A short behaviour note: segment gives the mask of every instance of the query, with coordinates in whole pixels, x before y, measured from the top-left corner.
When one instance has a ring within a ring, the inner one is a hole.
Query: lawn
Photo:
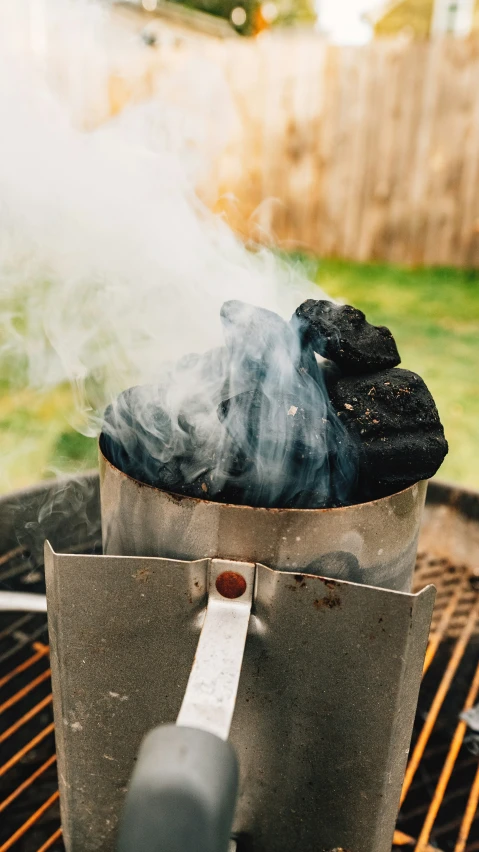
[[[450,446],[450,452],[441,470],[441,477],[479,488],[479,273],[447,269],[405,270],[384,265],[364,265],[338,261],[322,261],[294,255],[293,262],[307,269],[309,275],[332,296],[362,308],[371,322],[388,325],[394,333],[404,366],[419,373],[425,380],[436,400]],[[0,385],[0,492],[4,492],[65,471],[76,471],[94,466],[96,461],[95,441],[78,434],[69,424],[74,422],[74,405],[69,387],[59,387],[47,393],[38,393],[31,389],[11,386],[5,380]]]
[[[74,430],[69,424],[74,418],[74,407],[73,398],[69,387],[63,386],[41,393],[31,389],[11,387],[4,380],[0,386],[0,494],[26,486],[40,479],[52,477],[64,472],[74,472],[96,466],[96,449],[94,440],[86,438]]]

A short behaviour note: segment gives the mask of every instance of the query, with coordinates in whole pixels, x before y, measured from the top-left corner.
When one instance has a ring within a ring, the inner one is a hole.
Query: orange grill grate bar
[[[407,768],[401,795],[400,805],[402,805],[405,799],[424,752],[426,746],[438,717],[441,708],[463,656],[476,623],[478,603],[477,600],[455,644],[454,650],[446,669],[414,749]]]
[[[0,804],[0,813],[4,811],[11,803],[29,787],[51,766],[56,762],[56,754],[52,754],[51,757],[21,784],[5,799]]]
[[[477,810],[479,798],[479,765],[474,779],[463,820],[460,829],[457,842],[455,847],[454,852],[464,852],[466,844]]]
[[[414,846],[415,842],[416,842],[414,838],[408,835],[401,831],[395,830],[394,834],[393,843],[394,846]],[[437,848],[430,846],[426,846],[426,852],[438,852]]]
[[[60,827],[36,852],[47,852],[62,835],[62,830]]]
[[[38,686],[50,678],[51,670],[47,669],[12,696],[0,706],[0,715],[27,695]]]
[[[429,668],[442,641],[446,633],[452,618],[456,610],[457,605],[465,589],[464,583],[460,583],[450,599],[449,603],[444,611],[436,629],[431,632],[426,652],[423,670],[423,677]]]
[[[4,775],[26,755],[30,751],[34,748],[44,739],[53,732],[55,724],[51,723],[13,756],[13,757],[0,767],[0,778]],[[0,848],[0,852],[2,852],[1,847]]]
[[[471,785],[469,784],[471,783],[457,787],[454,785],[447,790],[447,800],[449,804],[455,799],[464,799],[469,794]],[[429,808],[428,804],[424,804],[414,809],[408,809],[407,814],[409,819],[422,816],[422,815],[426,814]],[[469,766],[475,765],[477,759],[471,756],[471,760],[462,761],[462,768],[466,768]],[[461,817],[455,819],[455,823],[458,827],[461,821]],[[444,831],[444,825],[441,823],[441,831]],[[431,755],[428,751],[428,757]],[[414,844],[417,842],[414,839]]]
[[[51,795],[48,800],[41,805],[34,814],[26,820],[23,824],[0,848],[0,852],[7,852],[17,841],[23,837],[26,833],[40,818],[59,798],[59,793],[57,791]]]
[[[0,688],[3,687],[17,675],[25,671],[48,654],[49,648],[41,643],[36,643],[34,644],[40,646],[35,654],[16,667],[0,679]]]
[[[52,694],[49,694],[30,710],[14,723],[5,731],[0,734],[0,744],[5,741],[21,727],[33,718],[52,702]]]
[[[461,747],[467,727],[466,722],[460,721],[458,724],[445,762],[429,809],[416,845],[416,852],[424,852],[429,840],[431,831],[439,811],[441,805]],[[468,710],[473,706],[479,691],[479,663],[463,709]],[[456,852],[460,851],[456,847]],[[461,848],[460,852],[464,852]]]

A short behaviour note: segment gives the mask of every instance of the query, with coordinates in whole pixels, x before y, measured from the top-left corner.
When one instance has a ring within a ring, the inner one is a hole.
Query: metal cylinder
[[[403,491],[371,502],[330,509],[270,509],[218,503],[166,492],[134,480],[112,465],[100,451],[100,480],[103,552],[109,555],[152,556],[187,560],[221,558],[260,563],[272,568],[300,573],[312,573],[398,591],[410,592],[427,482],[419,482]]]

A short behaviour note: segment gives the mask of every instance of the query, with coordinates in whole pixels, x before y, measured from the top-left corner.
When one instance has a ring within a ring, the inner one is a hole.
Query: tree
[[[261,2],[257,0],[174,0],[192,8],[230,20],[239,32],[246,34],[252,34],[268,27],[282,25],[293,25],[299,23],[313,23],[316,18],[313,0],[265,0]]]

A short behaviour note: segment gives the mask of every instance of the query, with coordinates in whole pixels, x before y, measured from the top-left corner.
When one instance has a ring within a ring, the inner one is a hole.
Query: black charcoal
[[[349,305],[339,306],[324,300],[310,300],[306,301],[298,307],[292,319],[292,327],[297,327],[304,346],[311,346],[320,355],[335,362],[345,374],[354,375],[373,372],[397,366],[401,361],[393,336],[388,328],[381,326],[375,326],[368,323],[363,312]]]
[[[166,367],[159,384],[128,389],[105,411],[101,450],[115,466],[141,482],[182,495],[222,502],[268,507],[319,508],[342,506],[391,494],[435,473],[448,450],[435,404],[424,382],[415,374],[395,367],[400,359],[390,330],[367,324],[363,313],[349,306],[339,307],[329,302],[311,300],[300,305],[289,324],[273,312],[238,301],[227,301],[220,310],[226,346],[200,354],[189,355]],[[351,554],[335,552],[309,569],[328,574],[346,569],[356,577]],[[319,364],[315,353],[329,359]]]
[[[371,499],[401,490],[419,480],[428,479],[437,471],[447,452],[448,446],[434,401],[423,380],[415,373],[397,368],[362,376],[342,376],[330,382],[329,391],[337,415],[346,426],[351,437],[356,443],[356,450],[359,459],[358,498]]]

